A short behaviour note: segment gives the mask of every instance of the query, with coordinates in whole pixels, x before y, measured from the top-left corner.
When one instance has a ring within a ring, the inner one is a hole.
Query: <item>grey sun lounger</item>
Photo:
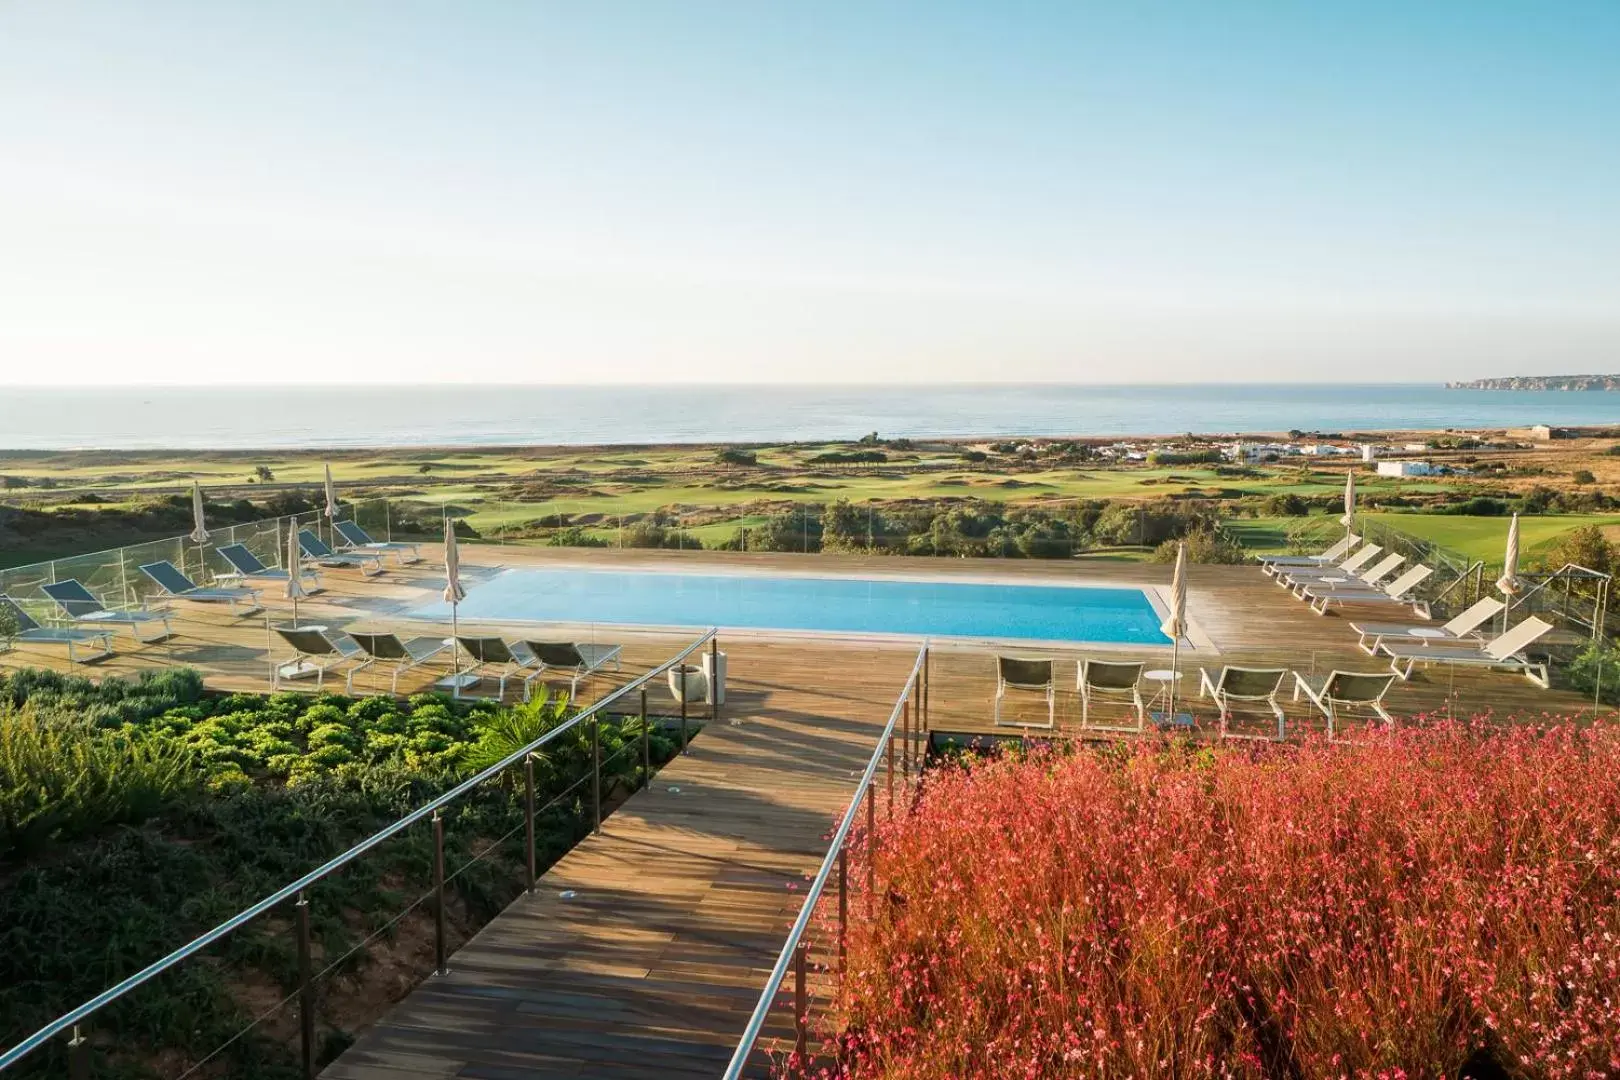
[[[1412,622],[1370,623],[1351,623],[1350,628],[1359,634],[1358,647],[1370,655],[1377,656],[1379,643],[1385,638],[1408,644],[1422,637],[1451,644],[1476,639],[1478,630],[1501,612],[1505,605],[1494,597],[1486,596],[1440,627],[1416,625]]]
[[[1212,696],[1220,709],[1220,737],[1283,742],[1285,735],[1285,714],[1277,698],[1289,669],[1261,669],[1224,666],[1214,679],[1207,670],[1200,668],[1200,697]],[[1234,704],[1264,705],[1276,721],[1276,736],[1231,732],[1229,726]]]
[[[504,698],[507,683],[510,678],[529,672],[534,673],[539,661],[522,642],[509,643],[498,637],[462,636],[455,638],[459,648],[473,661],[473,666],[440,681],[440,685],[452,686],[455,697],[460,697],[465,687],[464,682],[470,677],[474,686],[486,678],[496,679],[498,683],[498,696]],[[525,680],[525,693],[528,688],[528,680]]]
[[[1408,679],[1417,663],[1432,663],[1505,669],[1524,675],[1542,689],[1550,688],[1550,675],[1547,663],[1531,661],[1525,653],[1529,646],[1553,629],[1552,624],[1532,616],[1493,640],[1483,643],[1405,643],[1386,637],[1377,648],[1391,658],[1391,670],[1403,680]]]
[[[1081,699],[1082,711],[1081,725],[1083,729],[1110,732],[1140,734],[1145,730],[1146,718],[1145,704],[1140,692],[1139,683],[1144,665],[1142,662],[1121,662],[1084,659],[1080,662],[1077,674],[1077,687]],[[1129,704],[1136,717],[1135,724],[1119,724],[1093,723],[1091,717],[1094,701],[1098,696],[1122,699]]]
[[[301,529],[298,534],[300,547],[305,556],[326,567],[360,567],[363,576],[375,576],[383,572],[381,556],[374,553],[336,552],[311,530]]]
[[[583,643],[524,640],[522,644],[537,661],[538,669],[525,679],[525,701],[529,698],[531,684],[552,670],[570,675],[570,697],[576,696],[579,682],[611,664],[616,672],[621,670],[622,646]]]
[[[1392,672],[1358,673],[1333,670],[1319,687],[1313,687],[1304,676],[1296,673],[1293,697],[1296,702],[1302,693],[1327,717],[1329,741],[1337,737],[1337,725],[1346,710],[1360,708],[1369,710],[1379,718],[1386,729],[1394,727],[1395,720],[1382,702],[1397,677]]]
[[[1301,567],[1330,566],[1347,555],[1361,540],[1360,535],[1348,534],[1328,548],[1314,555],[1262,557],[1259,561],[1264,572],[1269,575],[1273,575],[1283,568]]]
[[[347,634],[365,655],[365,659],[347,673],[346,692],[353,694],[354,676],[376,665],[391,665],[391,693],[397,694],[400,675],[450,650],[452,645],[443,636],[420,636],[403,640],[393,633],[371,633],[351,631]]]
[[[226,603],[234,611],[239,604],[246,604],[249,612],[260,610],[262,606],[258,601],[258,591],[250,588],[224,588],[202,587],[195,584],[170,562],[164,561],[140,565],[139,569],[168,595],[175,598],[201,603]]]
[[[1411,568],[1384,587],[1348,584],[1318,584],[1308,586],[1301,590],[1300,598],[1308,601],[1313,611],[1320,615],[1326,615],[1328,607],[1335,604],[1342,606],[1348,604],[1366,605],[1389,604],[1409,605],[1427,617],[1427,604],[1411,595],[1414,589],[1433,574],[1433,568],[1421,564]]]
[[[74,623],[102,625],[127,625],[137,643],[147,644],[161,642],[173,636],[171,617],[166,611],[108,609],[77,579],[69,579],[40,587]],[[139,627],[149,623],[159,624],[161,631],[156,636],[142,637]]]
[[[286,582],[290,575],[286,569],[268,567],[244,544],[230,544],[215,549],[232,567],[232,572],[216,575],[216,579],[273,581]],[[310,568],[301,568],[301,579],[313,579],[316,587],[320,587],[318,572]]]
[[[402,566],[420,561],[419,544],[410,542],[376,541],[354,520],[333,521],[333,528],[343,538],[343,550],[376,554],[391,552],[396,554]]]
[[[113,654],[112,636],[109,631],[71,628],[45,627],[29,616],[15,600],[8,596],[0,596],[0,609],[10,613],[17,623],[18,631],[13,641],[18,643],[66,645],[70,664],[81,664],[104,658]],[[79,646],[95,643],[99,646],[86,655],[79,655]],[[4,650],[5,642],[0,640],[0,651]]]
[[[293,658],[274,667],[272,673],[272,689],[279,689],[282,682],[315,676],[317,690],[323,685],[325,673],[345,662],[360,658],[365,654],[360,646],[345,634],[312,627],[274,627],[275,632],[294,650]]]
[[[996,656],[997,686],[993,708],[993,724],[1000,726],[1033,727],[1047,729],[1055,727],[1055,664],[1051,658]],[[1046,723],[1002,720],[1003,702],[1009,690],[1033,692],[1043,695],[1046,704],[1047,718]]]

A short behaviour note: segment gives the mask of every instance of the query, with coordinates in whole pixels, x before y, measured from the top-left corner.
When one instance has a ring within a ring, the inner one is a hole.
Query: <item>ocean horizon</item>
[[[1524,427],[1533,424],[1580,426],[1620,422],[1620,395],[1597,391],[1458,391],[1436,384],[1218,384],[670,385],[507,385],[497,384],[433,386],[23,387],[0,390],[0,450],[282,449],[809,442],[854,439],[874,431],[886,438],[1079,437],[1303,431],[1333,432]]]

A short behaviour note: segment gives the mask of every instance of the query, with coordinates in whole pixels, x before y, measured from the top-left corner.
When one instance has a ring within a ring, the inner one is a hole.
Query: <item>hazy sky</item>
[[[1620,2],[1448,2],[924,3],[702,3],[121,2],[0,3],[0,383],[286,381],[1021,380],[1381,380],[1620,370]]]

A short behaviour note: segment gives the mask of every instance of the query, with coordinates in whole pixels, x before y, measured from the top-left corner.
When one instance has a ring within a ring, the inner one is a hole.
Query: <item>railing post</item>
[[[808,946],[802,939],[795,949],[795,1070],[798,1075],[803,1076],[808,1074],[807,1050],[807,998],[806,959]]]
[[[314,1080],[316,1075],[315,1060],[315,1009],[311,951],[310,911],[308,897],[301,891],[295,904],[297,931],[297,958],[299,973],[299,1009],[301,1056],[304,1080]]]
[[[688,736],[687,713],[687,701],[688,693],[687,672],[681,669],[680,678],[682,690],[680,697],[680,753],[685,754],[687,750]],[[689,667],[683,661],[678,667],[682,669]]]
[[[895,763],[894,740],[892,730],[886,741],[886,763],[885,770],[887,785],[887,816],[891,821],[894,815],[895,797]]]
[[[447,974],[445,878],[444,841],[444,829],[442,816],[439,810],[435,810],[432,820],[434,837],[435,944],[435,975]]]
[[[841,981],[844,974],[846,965],[848,912],[847,897],[847,843],[840,846],[838,864],[838,971]]]
[[[909,696],[905,699],[902,726],[903,737],[901,753],[901,761],[903,777],[908,782],[910,777],[911,732],[912,720],[912,700]]]
[[[648,721],[647,696],[645,685],[640,689],[640,701],[639,708],[641,728],[642,780],[643,786],[650,785],[650,738]]]
[[[537,877],[536,852],[536,824],[535,789],[533,755],[529,753],[524,760],[525,786],[525,835],[526,857],[526,891],[532,893],[535,889]]]
[[[930,728],[931,721],[930,704],[931,676],[931,647],[925,646],[923,665],[923,694],[922,698],[923,714],[923,734],[926,736]],[[924,749],[926,758],[926,739]]]
[[[600,834],[602,822],[601,780],[601,760],[599,730],[600,726],[600,713],[592,713],[591,736],[593,767],[593,832]]]
[[[68,1043],[68,1072],[69,1080],[90,1080],[90,1066],[88,1054],[88,1040],[84,1035],[79,1025],[75,1024],[72,1029],[72,1035]]]
[[[874,917],[875,876],[875,793],[869,787],[866,793],[867,811],[866,839],[867,843],[867,873],[866,892],[867,914],[868,922]]]
[[[710,654],[711,666],[708,690],[710,699],[710,723],[717,722],[719,715],[719,673],[718,650],[718,639],[716,635],[710,639]]]

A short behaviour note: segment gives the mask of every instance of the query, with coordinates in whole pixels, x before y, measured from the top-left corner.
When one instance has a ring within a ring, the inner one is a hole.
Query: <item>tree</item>
[[[268,465],[261,464],[254,467],[254,474],[258,482],[271,482],[275,479],[273,471]]]
[[[1580,485],[1585,485],[1595,483],[1595,475],[1589,470],[1581,469],[1575,471],[1572,478],[1574,483]]]
[[[717,463],[732,466],[757,466],[757,456],[755,452],[740,448],[729,447],[721,449],[716,456]]]
[[[1542,561],[1550,569],[1557,569],[1567,564],[1572,564],[1603,573],[1613,573],[1620,564],[1615,545],[1606,539],[1599,527],[1594,524],[1575,528],[1564,534],[1546,552]]]

